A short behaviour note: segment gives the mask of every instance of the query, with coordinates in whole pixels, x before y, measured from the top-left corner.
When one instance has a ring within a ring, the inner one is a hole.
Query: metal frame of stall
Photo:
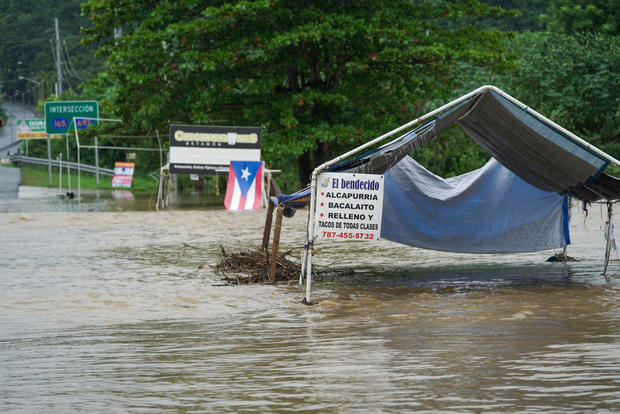
[[[300,284],[302,284],[304,275],[306,279],[306,287],[304,303],[311,304],[312,274],[312,249],[314,241],[315,211],[317,180],[318,175],[329,167],[389,138],[398,133],[407,130],[423,121],[441,113],[453,106],[487,91],[493,91],[515,104],[523,110],[549,126],[563,133],[579,144],[594,152],[611,163],[620,166],[620,161],[601,150],[535,111],[495,86],[485,85],[463,96],[374,139],[322,164],[314,169],[311,178],[309,211],[306,244],[302,260],[302,265],[300,277]],[[607,240],[606,245],[604,272],[606,275],[612,242],[612,205],[618,200],[608,200],[604,203],[608,206],[608,225],[606,231]],[[278,216],[281,224],[281,211],[279,206],[276,221],[276,228],[278,225]],[[274,234],[274,243],[277,241]],[[277,237],[279,243],[279,232]],[[273,250],[277,250],[277,245]]]

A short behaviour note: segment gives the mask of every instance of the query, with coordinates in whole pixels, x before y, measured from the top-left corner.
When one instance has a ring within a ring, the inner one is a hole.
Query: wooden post
[[[266,259],[268,256],[268,246],[271,230],[273,211],[275,206],[274,202],[270,200],[268,204],[267,214],[265,222],[264,233],[263,235],[262,248]]]
[[[272,248],[271,259],[269,273],[269,283],[275,283],[276,269],[281,229],[284,208],[281,204],[277,209]]]

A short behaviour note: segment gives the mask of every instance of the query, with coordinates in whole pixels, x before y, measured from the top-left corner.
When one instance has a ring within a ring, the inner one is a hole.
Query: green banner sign
[[[55,101],[55,102],[45,102],[45,120],[46,132],[49,134],[65,134],[70,130],[75,128],[80,129],[84,129],[91,125],[96,125],[99,116],[98,101]],[[75,126],[73,121],[75,117]]]

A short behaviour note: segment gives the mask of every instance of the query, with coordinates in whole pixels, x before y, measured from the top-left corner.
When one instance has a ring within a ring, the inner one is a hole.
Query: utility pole
[[[56,48],[56,56],[57,78],[57,85],[58,83],[57,92],[57,96],[62,94],[63,90],[62,89],[62,83],[61,60],[60,40],[59,31],[59,27],[58,20],[59,19],[55,18],[55,26]]]

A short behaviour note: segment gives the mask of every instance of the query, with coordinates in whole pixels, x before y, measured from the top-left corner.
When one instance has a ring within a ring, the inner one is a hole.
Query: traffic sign
[[[91,125],[96,125],[99,116],[98,101],[54,101],[45,103],[45,118],[46,132],[49,134],[65,134],[72,128],[84,129]],[[72,124],[75,117],[75,125]]]

